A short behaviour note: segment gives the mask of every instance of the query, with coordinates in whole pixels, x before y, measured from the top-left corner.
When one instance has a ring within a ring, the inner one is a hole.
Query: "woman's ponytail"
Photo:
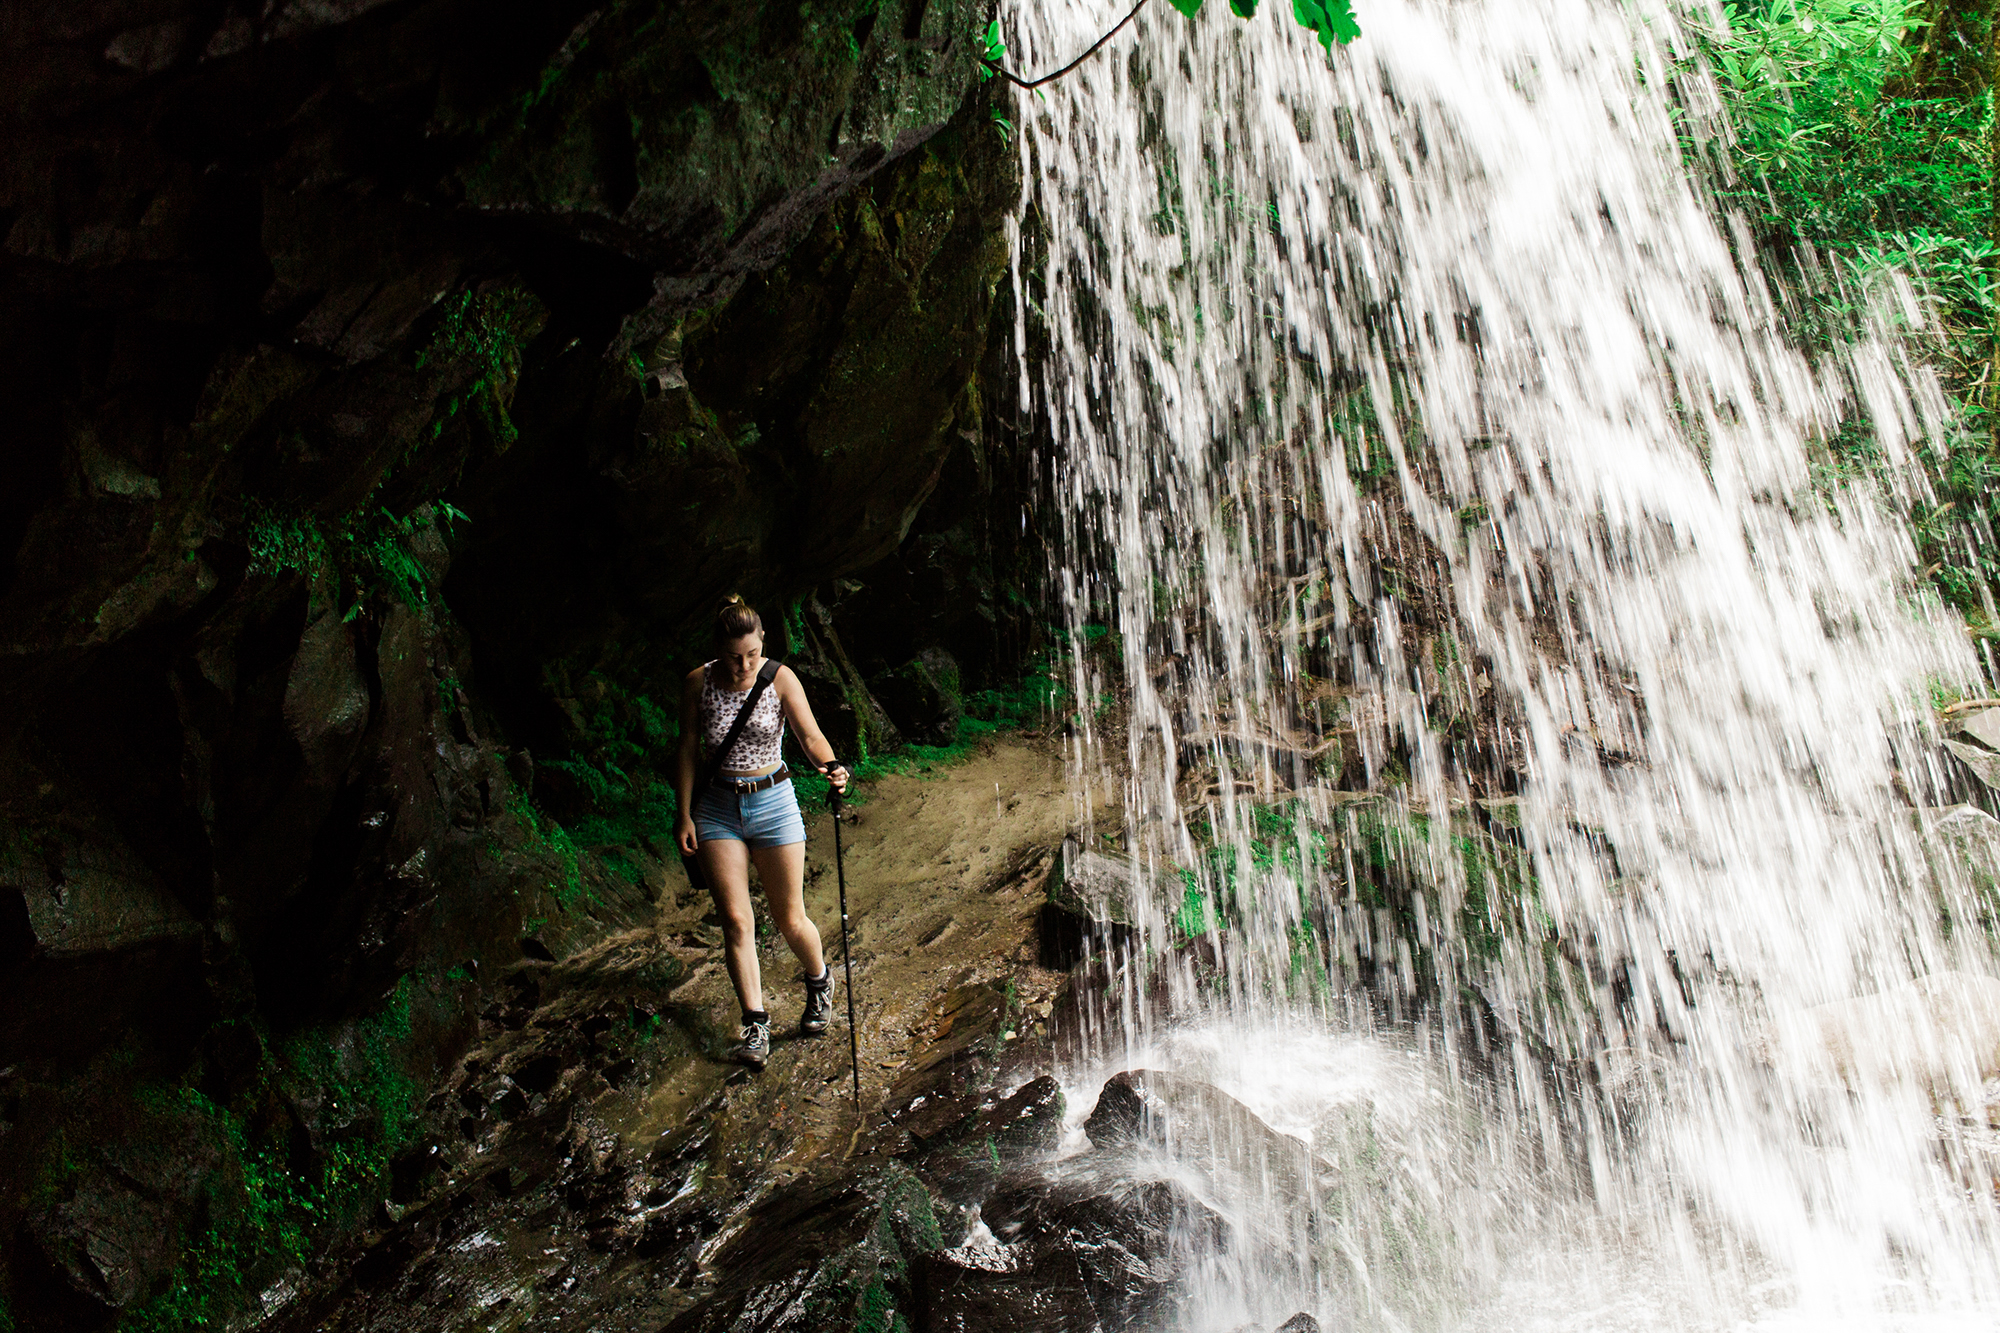
[[[755,610],[749,606],[739,594],[732,594],[718,604],[714,625],[714,633],[717,643],[727,643],[762,630],[761,618]]]

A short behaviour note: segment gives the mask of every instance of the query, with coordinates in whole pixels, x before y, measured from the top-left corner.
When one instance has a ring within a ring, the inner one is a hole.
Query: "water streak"
[[[1976,678],[1962,628],[1923,591],[1905,523],[1911,441],[1941,427],[1943,396],[1894,331],[1918,317],[1908,290],[1886,282],[1843,355],[1808,358],[1787,341],[1784,305],[1682,161],[1672,112],[1699,121],[1716,103],[1674,11],[1555,0],[1370,0],[1364,39],[1331,59],[1282,16],[1184,18],[1156,5],[1099,57],[1014,112],[1029,192],[1015,247],[1022,399],[1051,451],[1078,736],[1072,769],[1079,827],[1130,850],[1129,903],[1152,966],[1127,969],[1094,1071],[1160,1060],[1198,1071],[1339,1165],[1386,1151],[1402,1166],[1281,1198],[1215,1200],[1243,1221],[1275,1207],[1305,1212],[1305,1260],[1250,1243],[1203,1257],[1181,1321],[1219,1331],[1310,1307],[1335,1326],[1511,1328],[1938,1327],[2000,1305],[1991,1165],[1959,1119],[1984,1105],[1982,1054],[1961,1032],[1995,967],[1977,921],[1976,887],[1929,810],[1930,687]],[[1123,14],[1118,4],[1036,0],[1002,16],[1014,63],[1053,69]],[[1814,465],[1839,426],[1873,433],[1885,479],[1830,484]],[[1347,1062],[1406,1061],[1423,1096],[1344,1081]]]

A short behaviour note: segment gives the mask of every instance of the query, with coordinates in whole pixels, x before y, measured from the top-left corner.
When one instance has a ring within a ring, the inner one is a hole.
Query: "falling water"
[[[1983,934],[1961,850],[1987,836],[1980,813],[1930,810],[1931,689],[1976,679],[1963,631],[1924,591],[1904,522],[1914,440],[1942,429],[1943,397],[1898,333],[1920,315],[1906,288],[1879,280],[1841,356],[1807,357],[1786,339],[1788,304],[1682,161],[1673,115],[1699,127],[1717,105],[1674,11],[1567,0],[1368,0],[1363,39],[1330,58],[1282,13],[1239,22],[1214,3],[1194,22],[1156,3],[1095,59],[1013,111],[1029,192],[1015,251],[1023,399],[1049,449],[1079,731],[1072,758],[1079,830],[1129,850],[1125,910],[1141,939],[1079,1078],[1081,1097],[1117,1067],[1169,1068],[1224,1089],[1309,1153],[1309,1170],[1232,1172],[1192,1112],[1174,1122],[1192,1169],[1237,1240],[1192,1255],[1178,1322],[1194,1329],[1268,1328],[1302,1307],[1333,1328],[1984,1328],[2000,1305],[2000,1263],[1976,1027],[1995,1021],[1976,978],[1995,971]],[[1033,0],[1002,16],[1011,65],[1036,72],[1066,62],[1125,12],[1121,0]],[[1831,480],[1814,463],[1838,427],[1873,433],[1883,478]]]

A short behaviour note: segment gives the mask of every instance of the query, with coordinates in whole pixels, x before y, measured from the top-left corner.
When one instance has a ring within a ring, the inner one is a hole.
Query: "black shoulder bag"
[[[689,818],[693,818],[693,808],[719,775],[725,757],[735,744],[762,695],[773,681],[781,663],[767,657],[759,671],[752,688],[735,717],[724,739],[698,774],[698,780],[690,795]],[[708,888],[697,857],[684,855],[681,859],[691,887],[705,892]]]

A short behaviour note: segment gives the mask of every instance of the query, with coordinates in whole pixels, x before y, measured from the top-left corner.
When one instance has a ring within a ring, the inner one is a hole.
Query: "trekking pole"
[[[839,787],[829,787],[829,806],[833,816],[844,972],[849,1018],[850,1052],[854,1099],[858,1114],[861,1108],[861,1098],[858,1067],[858,1040],[849,937],[849,919],[844,874],[844,860],[840,829],[843,818],[843,798]]]

